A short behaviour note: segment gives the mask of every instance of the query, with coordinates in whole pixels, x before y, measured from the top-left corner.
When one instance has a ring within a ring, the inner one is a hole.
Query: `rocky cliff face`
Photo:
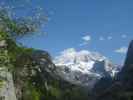
[[[133,91],[133,78],[132,80],[133,72],[133,42],[132,40],[129,46],[126,58],[124,66],[120,73],[118,74],[117,79],[121,82],[123,83],[124,88],[128,89],[132,91]]]
[[[2,68],[1,67],[0,72],[1,85],[0,88],[0,100],[17,100],[16,97],[14,85],[12,74],[6,69]]]
[[[0,34],[0,100],[17,100],[16,97],[14,85],[12,74],[8,71],[8,68],[12,67],[12,64],[10,62],[7,49],[7,45],[6,40],[4,40],[1,36]]]
[[[124,70],[123,68],[124,71],[126,67],[127,68],[129,68],[125,66],[130,66],[133,64],[133,39],[130,43],[128,50],[126,59],[125,64]]]
[[[54,65],[51,61],[47,52],[37,50],[39,51],[33,51],[27,54],[28,53],[23,53],[18,56],[17,55],[17,60],[15,62],[15,67],[16,65],[15,71],[13,75],[14,76],[14,80],[16,91],[17,99],[20,100],[39,100],[44,97],[43,96],[42,94],[45,90],[45,83],[47,86],[47,78],[48,80],[50,76],[51,77],[52,70],[54,69]]]

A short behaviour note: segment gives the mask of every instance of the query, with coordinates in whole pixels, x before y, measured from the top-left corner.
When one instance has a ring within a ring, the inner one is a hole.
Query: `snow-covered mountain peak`
[[[101,61],[105,59],[105,57],[99,54],[99,53],[87,51],[87,50],[76,51],[74,48],[70,48],[70,49],[65,50],[62,52],[61,52],[59,56],[55,57],[55,61],[54,59],[55,63],[64,64],[66,64],[72,62],[73,63],[84,62],[93,61],[97,61],[95,60]]]
[[[83,85],[83,84],[93,87],[91,86],[95,84],[94,83],[102,77],[109,76],[113,76],[116,72],[116,66],[111,63],[107,58],[96,52],[92,52],[85,50],[77,51],[73,48],[69,48],[71,49],[67,49],[62,52],[61,52],[59,56],[55,57],[54,62],[57,67],[56,69],[57,69],[58,74],[60,74],[60,76],[69,81],[74,83],[75,84],[79,84],[79,83]]]

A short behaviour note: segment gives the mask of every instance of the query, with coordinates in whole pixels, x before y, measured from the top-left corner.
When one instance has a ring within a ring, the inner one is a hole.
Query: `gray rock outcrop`
[[[1,68],[0,71],[1,84],[0,91],[0,100],[17,100],[16,97],[14,85],[13,80],[12,74],[5,69],[3,68]]]

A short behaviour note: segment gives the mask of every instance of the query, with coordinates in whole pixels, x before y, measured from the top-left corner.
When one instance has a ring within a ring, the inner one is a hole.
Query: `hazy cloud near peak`
[[[100,36],[99,39],[101,41],[106,39],[102,36]]]
[[[88,42],[82,42],[84,43],[80,43],[79,46],[83,46],[88,44]]]
[[[122,34],[121,37],[122,38],[124,39],[128,37],[127,36],[126,34]]]
[[[90,35],[86,35],[82,37],[83,42],[78,45],[81,46],[88,45],[92,38]]]
[[[87,36],[84,36],[81,38],[85,41],[90,41],[91,40],[91,36],[89,35],[85,35]]]
[[[128,48],[124,46],[122,47],[121,47],[115,50],[116,53],[125,54],[127,53]]]
[[[112,36],[108,36],[107,38],[108,40],[112,40],[114,38]]]

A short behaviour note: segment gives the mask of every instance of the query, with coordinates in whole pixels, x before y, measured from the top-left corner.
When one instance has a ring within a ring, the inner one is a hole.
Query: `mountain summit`
[[[103,77],[109,77],[114,76],[117,71],[117,70],[116,66],[112,64],[112,62],[107,59],[107,58],[96,52],[91,52],[86,50],[76,51],[75,49],[71,48],[66,50],[62,52],[61,53],[61,54],[54,59],[54,62],[56,66],[56,69],[59,75],[60,76],[64,79],[74,84],[79,84],[85,86],[91,87],[92,88],[95,83],[100,79]]]

